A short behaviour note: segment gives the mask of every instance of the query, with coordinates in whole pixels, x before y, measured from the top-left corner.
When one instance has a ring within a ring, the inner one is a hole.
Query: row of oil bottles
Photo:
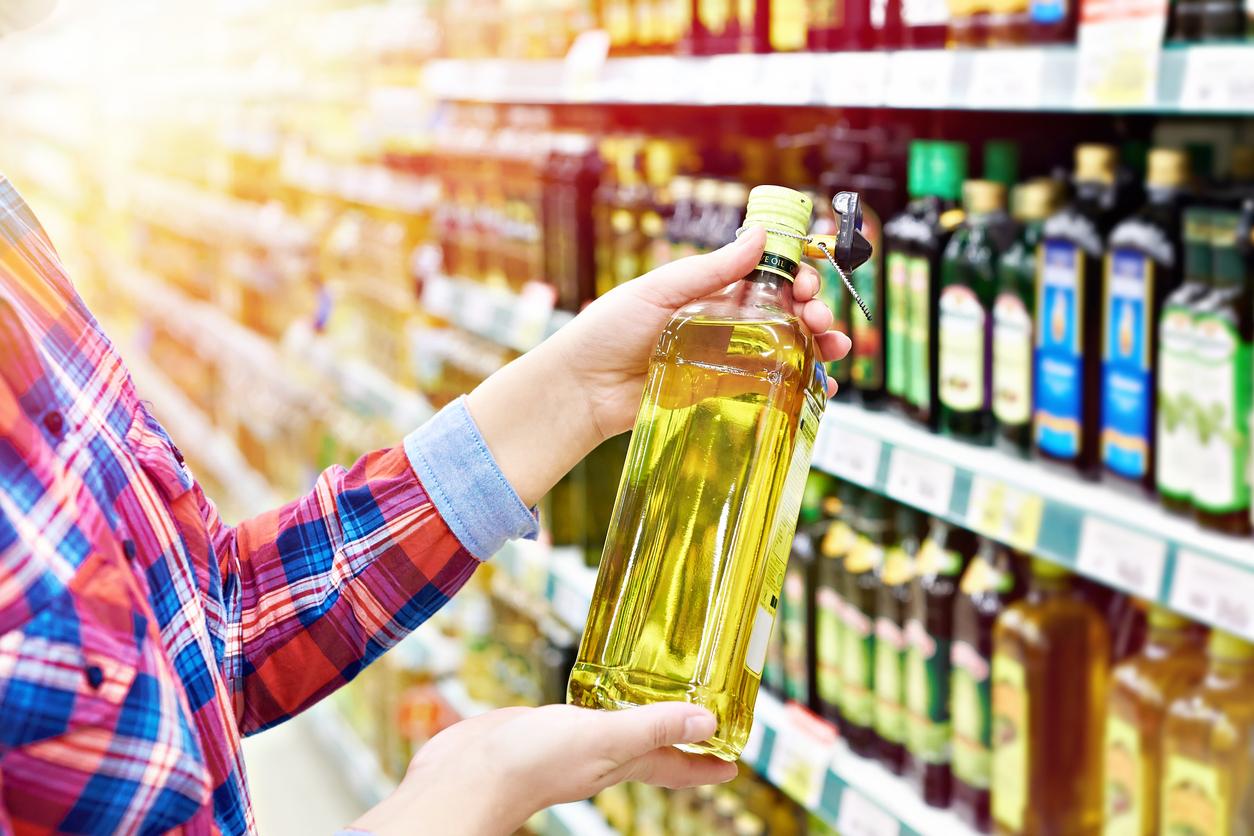
[[[952,808],[975,831],[1005,834],[1190,834],[1219,836],[1254,832],[1254,643],[1213,630],[1074,576],[1058,564],[1014,553],[992,541],[849,484],[815,473],[809,484],[762,683],[778,695],[806,706],[836,725],[852,751],[909,778],[927,805]]]

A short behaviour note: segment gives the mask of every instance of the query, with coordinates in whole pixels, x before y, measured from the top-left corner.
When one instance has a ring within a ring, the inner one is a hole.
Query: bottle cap
[[[734,830],[735,836],[761,836],[765,831],[764,821],[750,811],[745,811],[738,814],[734,821]]]
[[[726,181],[719,184],[718,193],[718,203],[738,209],[746,204],[746,200],[749,193],[744,184],[734,181]]]
[[[968,180],[963,185],[963,206],[968,214],[985,214],[995,212],[1004,208],[1005,202],[1005,188],[1002,183],[989,180]]]
[[[645,178],[649,184],[655,187],[665,186],[673,180],[676,164],[674,149],[668,140],[651,140],[645,145],[644,164]]]
[[[801,192],[779,186],[761,185],[755,187],[749,192],[744,226],[764,226],[767,231],[767,240],[764,254],[759,267],[791,280],[795,277],[804,247],[804,238],[808,232],[813,206],[809,198]]]
[[[1069,577],[1071,573],[1067,568],[1059,564],[1037,557],[1032,557],[1030,563],[1030,569],[1031,573],[1034,578],[1048,579],[1061,579]]]
[[[1182,187],[1187,183],[1189,175],[1188,160],[1185,153],[1176,149],[1155,148],[1150,150],[1148,157],[1146,181],[1147,186],[1164,187]]]
[[[1042,220],[1049,216],[1054,209],[1057,190],[1055,182],[1048,179],[1035,179],[1016,186],[1013,193],[1013,218],[1022,222]]]
[[[930,142],[923,140],[914,140],[909,144],[907,175],[907,190],[909,198],[914,199],[930,193],[927,186],[928,164],[928,159],[930,152]]]
[[[692,178],[685,176],[675,176],[670,183],[670,189],[672,197],[677,201],[682,200],[689,200],[693,197],[695,190],[695,186]]]
[[[1148,607],[1147,620],[1151,628],[1170,630],[1182,630],[1188,627],[1191,622],[1187,618],[1157,605],[1152,605]]]
[[[957,201],[961,195],[961,186],[967,175],[967,148],[965,144],[954,142],[932,142],[930,148],[927,178],[927,185],[931,194],[946,200]]]
[[[1012,188],[1018,179],[1018,168],[1019,156],[1017,143],[1007,140],[994,140],[984,143],[984,168],[983,179],[997,182],[1007,189]]]
[[[695,200],[699,203],[705,205],[710,205],[718,202],[720,182],[711,178],[701,178],[696,181],[694,191]]]
[[[1074,179],[1080,182],[1096,182],[1114,184],[1117,155],[1114,147],[1107,145],[1090,143],[1077,146],[1074,153],[1075,164]]]
[[[1254,660],[1254,644],[1242,638],[1223,630],[1213,629],[1208,640],[1207,654],[1210,658],[1233,661],[1249,661]]]

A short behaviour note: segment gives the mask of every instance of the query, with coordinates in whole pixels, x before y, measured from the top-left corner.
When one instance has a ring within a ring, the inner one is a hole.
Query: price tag
[[[564,60],[562,74],[562,82],[564,97],[566,101],[588,101],[593,98],[597,82],[605,65],[610,45],[610,37],[604,30],[596,29],[582,32],[575,38]]]
[[[1152,105],[1157,101],[1159,67],[1167,13],[1167,0],[1087,0],[1081,6],[1081,21],[1077,41],[1076,104],[1084,108],[1137,107]]]
[[[884,104],[889,71],[888,55],[881,52],[847,52],[824,54],[816,57],[816,95],[820,104],[831,106],[878,106]]]
[[[1193,552],[1181,550],[1178,554],[1172,582],[1170,601],[1172,609],[1242,636],[1254,642],[1254,569],[1237,567]]]
[[[882,447],[880,440],[853,429],[836,425],[834,421],[823,424],[831,428],[826,437],[820,466],[838,476],[871,488],[876,484]]]
[[[482,288],[468,289],[464,294],[458,319],[459,323],[472,332],[490,338],[498,307],[490,292]]]
[[[832,728],[800,707],[790,706],[786,712],[786,720],[776,727],[776,734],[767,770],[767,777],[793,799],[811,811],[818,807],[835,749],[835,734]]]
[[[846,787],[841,794],[837,823],[837,831],[844,836],[897,836],[900,832],[900,824],[894,817],[851,787]]]
[[[1013,488],[995,479],[982,475],[976,475],[973,480],[966,518],[968,527],[1022,551],[1029,551],[1037,542],[1045,502],[1040,496]]]
[[[888,66],[888,79],[885,99],[889,107],[909,107],[944,108],[953,104],[952,84],[955,60],[954,52],[946,50],[908,50],[894,52]]]
[[[762,67],[757,82],[757,91],[753,98],[758,102],[780,105],[801,105],[812,104],[817,100],[815,88],[814,56],[806,53],[777,53],[758,57]]]
[[[1083,520],[1077,562],[1078,569],[1083,573],[1151,601],[1159,600],[1165,566],[1167,546],[1163,540],[1109,523],[1096,517],[1088,516]]]
[[[892,498],[937,516],[948,514],[952,492],[955,472],[953,466],[902,448],[894,448],[891,453],[886,491]]]
[[[762,68],[760,61],[761,56],[750,54],[726,54],[711,56],[705,60],[705,79],[700,92],[701,103],[715,104],[751,103],[755,92],[759,90],[757,86],[759,74]]]
[[[1179,104],[1180,108],[1191,111],[1245,112],[1254,107],[1254,53],[1246,46],[1190,46],[1185,59],[1184,79]]]
[[[966,98],[967,105],[974,108],[990,108],[1020,110],[1038,109],[1042,102],[1045,54],[1042,50],[1022,49],[984,49],[973,52],[970,81]]]

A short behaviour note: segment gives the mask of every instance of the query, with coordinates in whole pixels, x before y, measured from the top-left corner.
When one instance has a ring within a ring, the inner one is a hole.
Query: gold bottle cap
[[[684,176],[677,176],[671,180],[670,189],[672,197],[676,200],[688,200],[693,197],[695,190],[695,185],[692,178]]]
[[[749,192],[744,226],[764,226],[768,232],[764,255],[758,267],[790,279],[794,278],[804,250],[805,237],[809,228],[813,206],[812,201],[804,193],[781,186],[761,185],[755,187]]]
[[[1109,145],[1088,143],[1077,146],[1075,150],[1075,168],[1074,177],[1078,181],[1114,184],[1117,156],[1116,148]]]
[[[717,201],[727,206],[732,206],[738,208],[745,205],[750,193],[745,186],[741,183],[733,181],[728,181],[719,183]]]
[[[968,214],[983,214],[995,212],[1005,207],[1005,186],[998,182],[987,180],[966,180],[963,185],[963,206]]]
[[[673,179],[676,166],[676,157],[672,146],[669,140],[652,140],[646,143],[644,158],[644,169],[647,182],[654,187],[664,187]]]
[[[1053,212],[1057,202],[1058,187],[1054,181],[1043,178],[1021,183],[1015,187],[1012,198],[1014,218],[1020,222],[1043,220]]]
[[[734,830],[735,836],[762,836],[765,831],[765,826],[762,820],[754,814],[748,811],[744,811],[737,815],[734,822]]]
[[[1223,630],[1212,629],[1207,646],[1207,653],[1210,658],[1232,661],[1249,661],[1254,660],[1254,644],[1242,638]]]
[[[1030,570],[1033,577],[1045,579],[1062,579],[1070,576],[1070,571],[1065,567],[1057,563],[1038,557],[1032,557],[1030,564]]]
[[[709,178],[701,178],[696,181],[694,192],[695,200],[699,203],[706,205],[717,203],[719,198],[719,191],[721,184],[719,181]]]
[[[1159,629],[1172,630],[1182,630],[1188,627],[1190,623],[1189,619],[1172,611],[1156,605],[1149,605],[1147,615],[1147,620],[1150,627]]]
[[[1176,149],[1160,148],[1153,148],[1148,152],[1146,185],[1153,187],[1181,187],[1187,183],[1189,175],[1188,159],[1184,152]]]

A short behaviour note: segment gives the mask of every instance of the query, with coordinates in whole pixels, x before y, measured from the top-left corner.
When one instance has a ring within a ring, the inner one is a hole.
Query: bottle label
[[[1028,799],[1029,739],[1029,709],[1025,670],[1021,662],[1003,653],[994,655],[992,666],[992,774],[997,776],[997,790],[992,796],[992,817],[998,824],[1015,832],[1022,832]]]
[[[1082,342],[1084,262],[1082,253],[1074,243],[1054,240],[1045,242],[1040,249],[1041,267],[1039,272],[1036,338],[1036,376],[1037,384],[1036,443],[1042,450],[1057,458],[1076,458],[1080,451],[1083,387]]]
[[[861,727],[871,727],[874,719],[874,638],[871,619],[851,603],[846,603],[844,610],[844,645],[840,652],[841,684],[840,703],[843,715],[850,722]]]
[[[772,252],[768,249],[764,251],[757,268],[783,277],[791,281],[795,278],[799,268],[798,262],[777,253]]]
[[[993,314],[993,411],[999,423],[1009,426],[1022,426],[1030,421],[1032,401],[1031,381],[1032,349],[1032,323],[1026,307],[1021,299],[1013,293],[1001,293],[995,300]]]
[[[850,320],[852,324],[853,359],[851,375],[856,387],[871,390],[878,389],[884,385],[884,334],[882,327],[884,316],[884,302],[879,291],[880,257],[873,253],[869,260],[854,270],[851,280],[872,314],[872,322],[868,320],[850,299]],[[878,219],[871,212],[864,212],[863,235],[878,252],[881,237]]]
[[[968,642],[957,641],[951,647],[951,680],[954,735],[953,740],[953,771],[955,776],[972,788],[989,789],[991,776],[991,715],[990,661]]]
[[[808,701],[809,689],[806,640],[806,631],[808,620],[805,579],[801,570],[789,569],[784,582],[782,624],[784,648],[785,693],[789,698],[801,702]]]
[[[906,660],[907,747],[917,760],[930,764],[940,764],[949,762],[951,733],[949,696],[951,673],[949,640],[944,638],[939,639],[929,634],[920,619],[911,619],[906,626],[907,655]]]
[[[1144,832],[1141,810],[1142,803],[1154,789],[1147,779],[1142,758],[1139,733],[1134,725],[1112,711],[1106,720],[1104,804],[1105,812],[1104,836],[1141,836]]]
[[[930,331],[930,268],[927,258],[914,256],[909,258],[907,265],[907,277],[909,290],[907,346],[908,350],[906,396],[911,406],[930,410],[930,384],[931,362]]]
[[[1032,22],[1040,24],[1049,24],[1061,22],[1066,16],[1068,8],[1067,0],[1032,0],[1029,7]]]
[[[887,253],[885,264],[887,272],[886,295],[887,321],[885,325],[887,343],[886,350],[887,375],[886,388],[890,394],[905,397],[908,375],[907,341],[909,334],[909,295],[908,274],[909,256],[897,251]]]
[[[962,412],[978,411],[984,408],[985,372],[985,311],[975,293],[966,286],[954,285],[945,288],[941,293],[939,304],[939,394],[941,402],[950,409]]]
[[[1153,394],[1150,390],[1151,359],[1148,315],[1152,307],[1154,275],[1153,263],[1144,255],[1133,250],[1117,249],[1107,256],[1102,383],[1102,418],[1101,449],[1102,461],[1112,471],[1131,479],[1140,479],[1146,475],[1149,464],[1149,436]]]
[[[1172,836],[1191,836],[1205,834],[1230,834],[1229,810],[1230,802],[1226,795],[1222,772],[1214,767],[1176,754],[1167,761],[1162,789],[1160,823],[1162,833]]]
[[[1194,319],[1189,307],[1182,305],[1171,305],[1164,308],[1159,327],[1159,362],[1156,451],[1156,479],[1158,491],[1166,498],[1187,502],[1191,497],[1194,469],[1200,457],[1199,440],[1196,429],[1197,402],[1194,398],[1195,362],[1194,351]]]
[[[903,709],[904,687],[905,639],[901,628],[889,618],[878,618],[875,625],[875,666],[874,687],[875,693],[874,726],[878,734],[889,743],[905,744],[905,729]]]
[[[816,665],[817,669],[816,684],[819,700],[827,705],[838,705],[840,697],[840,652],[843,639],[842,617],[842,602],[838,593],[829,586],[821,586],[816,593]]]
[[[1198,445],[1192,494],[1195,505],[1210,513],[1225,513],[1249,507],[1250,501],[1247,467],[1249,451],[1249,417],[1251,393],[1251,346],[1242,340],[1233,325],[1220,316],[1205,313],[1195,319],[1194,348],[1197,361],[1193,373],[1193,384],[1197,405],[1195,429]]]

